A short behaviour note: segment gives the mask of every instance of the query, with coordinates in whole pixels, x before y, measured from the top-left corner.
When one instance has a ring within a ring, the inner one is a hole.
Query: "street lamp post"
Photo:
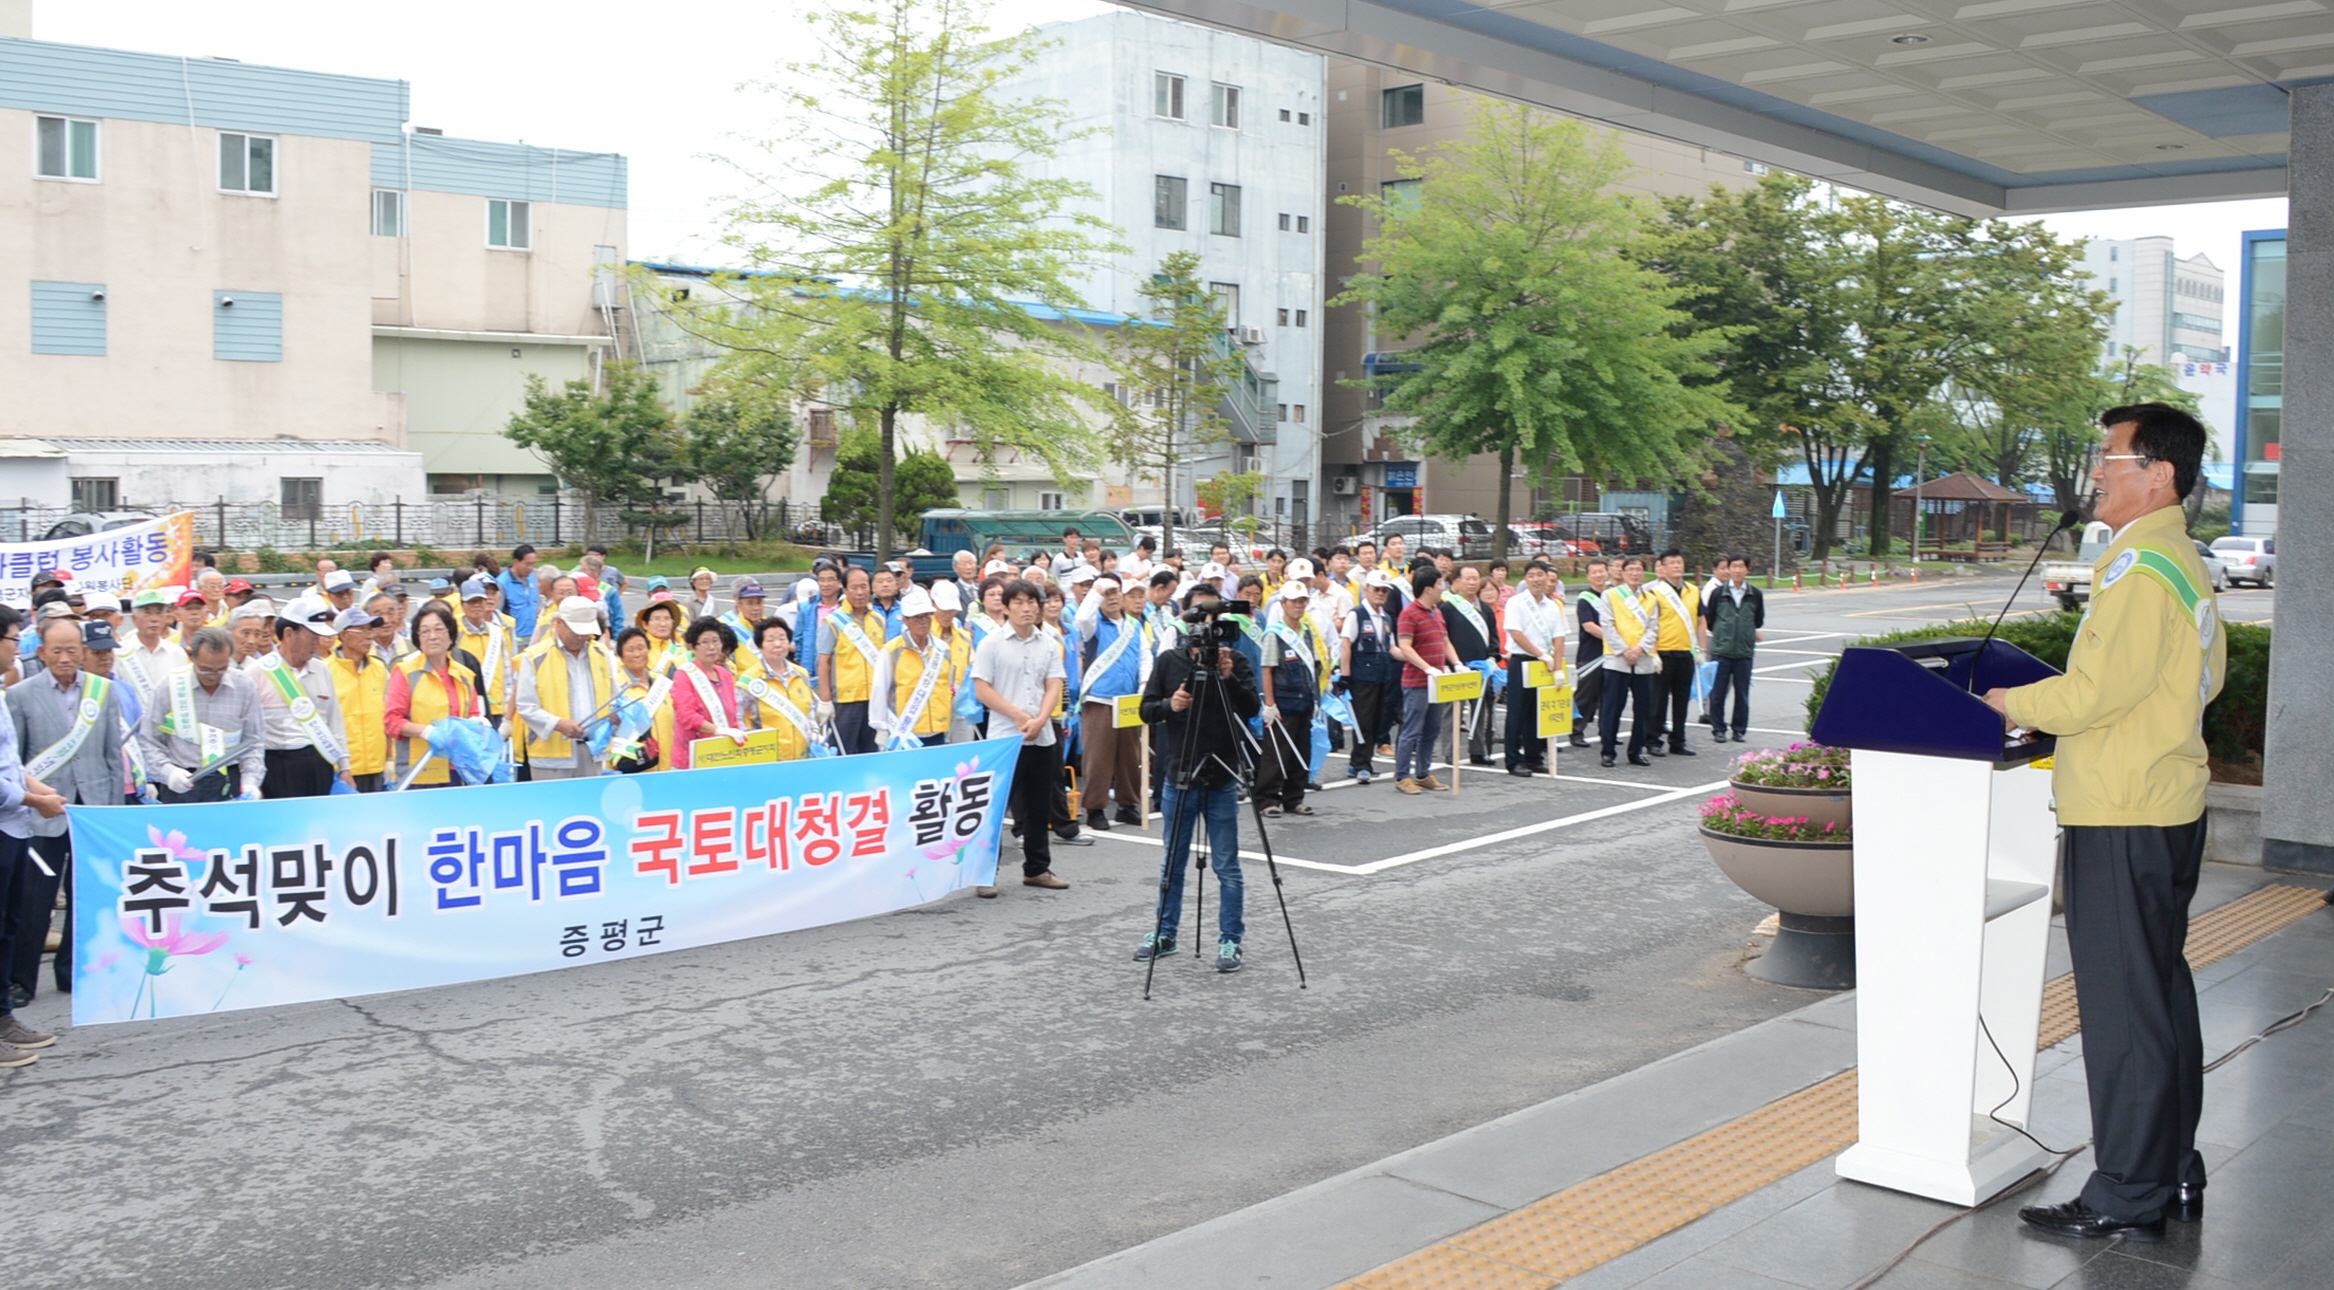
[[[1915,509],[1912,556],[1916,566],[1920,558],[1924,515],[1922,499],[1922,491],[1925,478],[1925,455],[1930,442],[1930,436],[1924,433],[1917,436],[1918,455],[1916,468],[1915,493]]]

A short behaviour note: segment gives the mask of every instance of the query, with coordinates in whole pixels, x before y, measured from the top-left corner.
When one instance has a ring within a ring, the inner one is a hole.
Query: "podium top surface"
[[[1990,688],[2019,686],[2060,674],[2037,658],[2000,639],[1950,638],[1848,648],[1843,654],[1810,734],[1816,742],[1840,747],[2016,765],[2051,753],[2056,742],[2046,735],[2022,744],[2006,738],[2001,716],[1979,698]]]

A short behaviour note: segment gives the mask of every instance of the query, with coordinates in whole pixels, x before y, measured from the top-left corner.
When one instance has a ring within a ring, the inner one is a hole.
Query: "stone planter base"
[[[1837,991],[1856,987],[1854,919],[1814,917],[1779,911],[1779,928],[1772,948],[1744,968],[1747,975],[1769,983],[1794,988]]]
[[[1847,791],[1812,788],[1766,787],[1730,781],[1729,790],[1749,809],[1770,817],[1805,817],[1818,829],[1828,823],[1836,823],[1842,830],[1851,826],[1851,798]]]

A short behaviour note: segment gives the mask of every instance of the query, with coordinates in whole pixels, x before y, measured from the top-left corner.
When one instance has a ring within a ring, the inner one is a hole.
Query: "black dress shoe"
[[[1698,755],[1695,751],[1682,744],[1669,748],[1670,755],[1694,756]]]
[[[1086,827],[1101,831],[1108,831],[1113,827],[1103,810],[1094,810],[1087,813]]]
[[[1647,758],[1641,755],[1633,754],[1628,757],[1628,761],[1630,765],[1642,767],[1648,767],[1652,764]]]
[[[1141,815],[1132,807],[1121,807],[1115,812],[1114,819],[1117,823],[1140,826],[1141,822]]]
[[[22,1008],[27,1006],[32,1002],[34,997],[32,991],[23,986],[11,984],[8,989],[7,995],[12,1008]]]
[[[1489,757],[1477,757],[1471,756],[1468,764],[1479,767],[1489,767],[1495,764],[1493,759]]]
[[[2202,1218],[2204,1205],[2204,1186],[2183,1183],[2176,1190],[2172,1202],[2165,1211],[2169,1217],[2185,1222],[2197,1222]]]
[[[1608,768],[1615,766],[1616,762],[1615,754],[1607,752],[1600,755],[1600,766]]]
[[[2060,1205],[2027,1207],[2020,1210],[2020,1218],[2030,1226],[2052,1234],[2082,1238],[2098,1238],[2123,1235],[2140,1242],[2159,1242],[2165,1234],[2165,1219],[2161,1213],[2149,1220],[2130,1220],[2114,1218],[2094,1211],[2077,1197]]]
[[[1649,747],[1644,752],[1654,757],[1661,757],[1666,756],[1666,750],[1658,745]]]
[[[1588,740],[1578,734],[1574,734],[1569,737],[1569,745],[1576,748],[1586,748],[1591,746]]]
[[[1531,778],[1534,773],[1530,767],[1522,765],[1507,767],[1507,772],[1512,776],[1522,778]]]

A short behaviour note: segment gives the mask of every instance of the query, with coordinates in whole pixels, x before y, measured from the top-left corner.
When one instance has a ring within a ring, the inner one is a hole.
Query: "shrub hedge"
[[[2228,639],[2228,662],[2224,689],[2204,714],[2204,733],[2212,759],[2229,767],[2247,766],[2263,751],[2271,628],[2257,624],[2223,623]],[[2003,622],[1996,638],[2017,646],[2053,667],[2063,670],[2082,616],[2063,612]],[[1905,630],[1855,641],[1854,645],[1883,645],[1906,641],[1964,636],[1983,637],[1989,620],[1970,619]],[[1836,661],[1815,678],[1805,709],[1806,726],[1811,729],[1836,668]]]

